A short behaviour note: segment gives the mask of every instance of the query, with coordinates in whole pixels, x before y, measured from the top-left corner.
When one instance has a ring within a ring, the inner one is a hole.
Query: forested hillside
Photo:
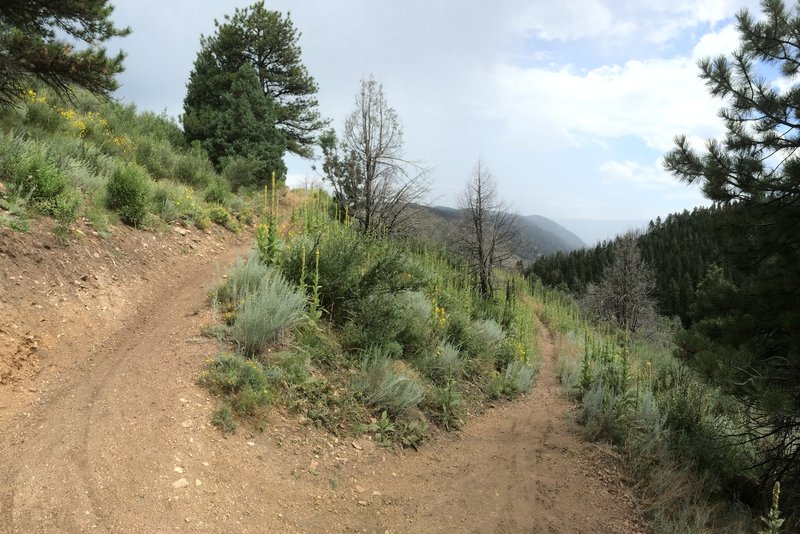
[[[724,223],[726,210],[710,207],[669,215],[663,221],[659,218],[650,222],[647,231],[637,237],[637,243],[644,260],[654,268],[656,276],[656,299],[659,312],[666,316],[679,316],[685,325],[691,322],[691,311],[696,287],[712,264],[723,266],[727,263],[723,254],[726,247],[721,227]],[[566,254],[561,252],[539,259],[527,269],[528,274],[539,279],[546,285],[560,287],[576,293],[583,291],[589,283],[598,283],[605,267],[611,263],[619,238],[599,244],[593,248],[581,249]]]

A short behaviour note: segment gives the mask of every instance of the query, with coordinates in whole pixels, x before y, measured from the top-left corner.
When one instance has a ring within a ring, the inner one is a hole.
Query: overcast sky
[[[307,0],[267,2],[268,8],[288,12],[299,31],[304,63],[319,84],[320,110],[339,130],[350,111],[361,79],[372,75],[383,84],[389,104],[396,109],[404,125],[406,156],[432,167],[433,203],[453,206],[479,156],[490,169],[504,196],[522,214],[538,214],[557,219],[647,219],[707,203],[697,190],[680,183],[661,169],[661,158],[678,132],[699,141],[723,132],[716,114],[721,102],[712,99],[698,76],[697,58],[733,51],[738,46],[733,15],[744,6],[757,11],[756,0],[548,0],[444,1]],[[200,34],[213,34],[215,20],[251,2],[226,0],[114,0],[116,22],[132,27],[133,34],[114,43],[128,53],[117,96],[144,109],[180,116],[186,83],[199,47]],[[309,161],[286,157],[291,181],[314,175]]]

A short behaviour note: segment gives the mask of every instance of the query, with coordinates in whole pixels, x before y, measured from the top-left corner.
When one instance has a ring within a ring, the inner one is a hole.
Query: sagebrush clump
[[[280,340],[289,330],[300,323],[304,317],[306,302],[305,296],[297,291],[295,287],[289,284],[276,268],[268,266],[254,291],[247,294],[238,309],[232,328],[233,337],[245,355],[254,357],[269,344]]]

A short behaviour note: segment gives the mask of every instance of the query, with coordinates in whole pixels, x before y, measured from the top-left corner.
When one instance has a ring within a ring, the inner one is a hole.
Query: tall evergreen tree
[[[319,114],[316,96],[318,86],[301,61],[301,50],[298,44],[300,34],[295,28],[288,15],[266,9],[264,2],[260,1],[247,8],[235,10],[233,16],[226,16],[222,22],[215,22],[216,30],[214,35],[201,38],[201,48],[189,81],[187,94],[184,104],[185,113],[184,126],[188,141],[204,140],[208,132],[210,118],[230,84],[232,76],[245,64],[250,65],[256,73],[264,95],[275,103],[275,121],[285,140],[287,150],[304,157],[311,157],[318,133],[327,123]]]
[[[37,82],[47,85],[62,95],[68,95],[73,87],[81,87],[99,95],[107,95],[118,87],[115,76],[122,71],[123,52],[109,58],[101,44],[113,37],[124,36],[131,31],[127,28],[116,28],[110,19],[113,8],[106,0],[3,0],[0,4],[0,105],[8,105],[21,97],[24,89]],[[86,43],[87,47],[78,51],[70,40]]]
[[[722,56],[700,62],[701,74],[712,95],[726,100],[720,112],[727,130],[724,140],[708,140],[705,152],[694,151],[685,137],[676,138],[676,148],[665,157],[666,168],[684,182],[700,184],[706,196],[720,205],[738,205],[728,216],[726,229],[734,248],[729,256],[734,280],[716,269],[703,281],[698,302],[699,321],[681,341],[682,354],[716,384],[745,403],[750,423],[746,438],[757,443],[762,480],[766,487],[779,478],[796,511],[800,511],[800,324],[800,159],[796,152],[800,145],[800,86],[795,79],[800,67],[800,4],[789,10],[781,0],[762,1],[764,17],[756,19],[745,10],[737,15],[741,47],[729,57]],[[775,71],[783,83],[775,84],[761,75]]]
[[[230,88],[220,99],[220,109],[210,116],[208,123],[208,136],[201,142],[213,163],[222,167],[233,158],[242,157],[261,162],[262,166],[256,173],[256,180],[264,184],[268,183],[271,173],[275,171],[278,176],[285,176],[286,168],[282,158],[284,151],[285,141],[283,135],[275,125],[275,104],[262,93],[255,71],[245,63],[232,78]]]

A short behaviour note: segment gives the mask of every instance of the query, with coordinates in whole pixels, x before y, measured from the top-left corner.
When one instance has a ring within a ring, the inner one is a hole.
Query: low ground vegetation
[[[743,448],[733,438],[744,414],[733,400],[707,385],[681,361],[673,356],[671,347],[633,340],[622,331],[592,324],[584,319],[580,310],[569,295],[537,286],[535,291],[540,313],[555,334],[559,357],[557,371],[563,384],[580,402],[578,417],[587,438],[611,442],[623,456],[630,475],[638,480],[645,507],[652,519],[655,530],[661,532],[752,532],[755,526],[750,509],[767,511],[756,497],[758,473],[751,468],[758,453],[754,448]]]
[[[434,429],[449,430],[460,428],[470,410],[478,408],[486,399],[513,398],[529,389],[538,368],[539,358],[533,314],[523,282],[508,274],[506,291],[490,299],[480,298],[464,264],[436,251],[387,238],[364,236],[349,221],[339,222],[335,206],[324,192],[312,191],[286,222],[279,224],[277,198],[265,194],[266,216],[257,231],[253,250],[247,260],[239,260],[229,271],[223,283],[210,292],[210,300],[223,324],[213,332],[227,342],[225,351],[210,365],[199,381],[221,397],[214,423],[228,433],[244,420],[259,427],[259,408],[272,404],[292,410],[336,434],[366,433],[380,444],[418,447]]]
[[[134,107],[100,100],[84,92],[77,91],[70,102],[46,90],[29,89],[20,103],[0,111],[0,225],[25,232],[37,216],[51,216],[57,221],[57,232],[66,237],[75,237],[75,223],[83,219],[101,235],[107,235],[110,225],[117,221],[137,227],[154,228],[179,222],[202,229],[217,223],[236,233],[245,224],[252,224],[259,204],[257,192],[241,189],[233,196],[229,180],[215,172],[206,154],[200,147],[186,145],[180,127],[167,117],[147,112],[139,113]]]

